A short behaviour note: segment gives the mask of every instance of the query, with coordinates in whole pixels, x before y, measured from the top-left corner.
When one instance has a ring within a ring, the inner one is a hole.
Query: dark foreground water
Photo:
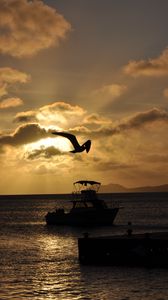
[[[45,224],[44,215],[55,207],[56,203],[60,204],[64,202],[68,208],[67,202],[57,195],[55,199],[39,197],[37,200],[32,197],[14,198],[10,197],[6,198],[0,197],[0,300],[21,300],[25,299],[40,300],[58,300],[56,299],[75,300],[108,300],[112,299],[123,300],[151,299],[160,300],[168,300],[168,270],[162,269],[130,268],[125,267],[99,266],[81,266],[78,261],[77,239],[87,229],[79,228],[62,227],[48,228]],[[127,229],[127,222],[132,220],[134,232],[147,232],[168,230],[168,194],[161,194],[119,194],[115,196],[123,207],[120,211],[115,221],[115,226],[111,227],[90,228],[88,230],[92,236],[97,235],[106,235],[120,233],[124,233]],[[105,195],[106,199],[110,202],[110,195]]]

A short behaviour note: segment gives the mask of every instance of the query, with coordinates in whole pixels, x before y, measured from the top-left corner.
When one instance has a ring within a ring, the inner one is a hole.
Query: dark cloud
[[[49,159],[54,156],[60,155],[64,155],[65,153],[60,151],[60,150],[56,148],[53,146],[47,147],[46,149],[43,145],[42,147],[39,148],[41,149],[35,149],[30,152],[30,151],[25,154],[25,156],[26,158],[31,160],[36,159],[41,157],[47,159]]]
[[[91,133],[95,136],[107,136],[112,135],[119,134],[126,131],[131,130],[139,129],[147,125],[149,125],[158,122],[162,122],[167,123],[168,121],[168,114],[165,110],[161,110],[156,108],[154,108],[150,110],[145,112],[138,113],[126,120],[120,123],[115,126],[105,126],[98,129]]]
[[[20,126],[13,134],[7,135],[2,135],[1,133],[0,140],[0,144],[1,146],[6,145],[18,146],[30,143],[35,142],[43,138],[45,138],[52,135],[51,134],[51,133],[45,129],[40,127],[38,124],[26,124],[28,125]]]
[[[161,110],[156,108],[154,108],[150,110],[145,112],[138,113],[131,118],[125,123],[121,124],[118,126],[121,130],[138,128],[144,126],[144,125],[160,121],[167,122],[168,120],[168,114],[165,110]]]

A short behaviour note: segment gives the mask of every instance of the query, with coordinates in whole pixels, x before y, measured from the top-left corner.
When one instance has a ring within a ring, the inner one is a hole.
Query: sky
[[[167,13],[168,9],[168,0],[162,0],[68,0],[47,0],[43,1],[33,0],[0,0],[0,167],[0,194],[66,193],[71,192],[73,182],[79,180],[93,180],[100,181],[103,185],[112,183],[130,187],[168,184],[168,179],[168,37],[167,33],[168,23]],[[92,143],[90,152],[74,153],[70,152],[73,148],[68,139],[51,134],[53,130],[74,133],[81,144],[90,139]]]

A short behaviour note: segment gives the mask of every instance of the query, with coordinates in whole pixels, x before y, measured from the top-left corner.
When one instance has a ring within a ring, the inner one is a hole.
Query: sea
[[[86,231],[91,236],[100,236],[120,234],[124,234],[128,228],[128,222],[132,222],[133,233],[151,232],[158,231],[168,231],[168,193],[122,193],[120,194],[106,194],[100,195],[109,205],[113,205],[113,200],[121,206],[113,226],[106,226],[87,228],[64,226],[47,226],[45,222],[45,216],[48,211],[53,211],[57,207],[63,206],[68,210],[70,206],[71,195],[29,195],[7,196],[0,196],[0,300],[102,300],[168,300],[168,269],[160,268],[101,266],[88,266],[80,264],[78,258],[78,250],[77,241]]]

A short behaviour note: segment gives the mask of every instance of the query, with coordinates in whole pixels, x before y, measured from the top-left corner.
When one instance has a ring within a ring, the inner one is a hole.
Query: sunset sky
[[[0,194],[66,193],[71,191],[73,182],[80,179],[97,180],[103,184],[116,183],[129,187],[152,185],[159,185],[168,183],[168,38],[167,30],[168,26],[168,0],[162,0],[59,0],[38,1],[19,0],[0,0],[0,153],[1,167]],[[81,144],[91,138],[92,144],[89,154],[85,152],[74,154],[69,152],[73,148],[70,142],[65,138],[52,135],[52,130],[64,131],[74,133]]]

